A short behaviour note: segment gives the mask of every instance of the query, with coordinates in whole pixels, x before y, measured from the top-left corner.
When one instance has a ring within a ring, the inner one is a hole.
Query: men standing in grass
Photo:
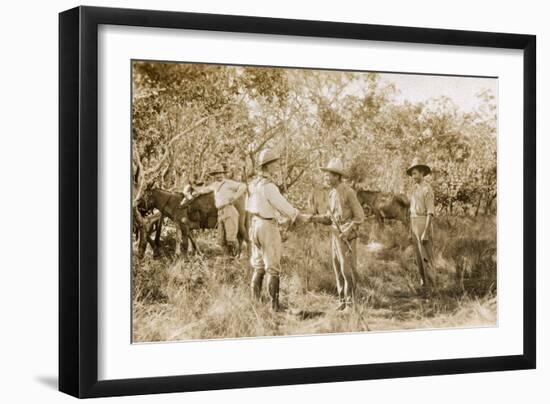
[[[207,175],[214,180],[207,186],[196,189],[191,192],[192,198],[213,192],[214,194],[214,200],[218,215],[218,240],[221,246],[226,246],[230,254],[235,255],[238,253],[239,245],[237,237],[239,228],[239,213],[233,204],[246,192],[246,184],[232,180],[226,177],[227,172],[221,165],[217,165]],[[183,199],[182,204],[186,202],[186,198]]]
[[[347,184],[343,182],[344,172],[344,167],[341,159],[332,159],[327,166],[321,169],[325,172],[325,180],[330,187],[328,211],[324,214],[313,216],[312,221],[331,226],[331,249],[332,265],[334,270],[339,300],[337,310],[346,310],[353,306],[354,301],[357,260],[357,242],[358,234],[357,227],[364,221],[364,212],[357,198],[355,191]]]
[[[413,163],[406,171],[407,175],[411,176],[414,181],[414,184],[410,199],[410,229],[418,267],[420,272],[422,283],[423,293],[430,293],[434,291],[435,286],[435,269],[433,261],[433,219],[435,207],[434,206],[434,194],[431,186],[425,181],[424,177],[432,172],[430,167],[425,164],[419,163],[418,159],[414,159]]]
[[[267,286],[273,311],[279,311],[280,265],[282,250],[282,243],[278,225],[277,218],[282,216],[290,220],[291,225],[296,222],[306,223],[310,217],[301,213],[288,202],[280,192],[274,179],[279,169],[279,161],[280,157],[274,150],[266,149],[259,154],[258,165],[259,171],[258,175],[249,185],[249,196],[247,202],[247,211],[251,214],[250,237],[252,246],[250,262],[254,270],[251,282],[252,297],[256,300],[260,299],[264,275],[267,271]]]

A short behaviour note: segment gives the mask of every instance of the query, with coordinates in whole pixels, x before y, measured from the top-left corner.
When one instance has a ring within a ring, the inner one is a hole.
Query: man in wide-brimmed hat
[[[434,195],[432,187],[425,181],[424,177],[430,174],[431,170],[429,166],[421,162],[416,158],[405,172],[414,180],[414,184],[410,199],[410,229],[418,267],[421,275],[423,292],[431,292],[435,287],[435,271],[433,255],[433,217],[435,212]]]
[[[274,149],[265,149],[259,155],[257,167],[258,171],[257,177],[253,179],[249,185],[249,196],[247,202],[247,211],[251,214],[250,239],[252,244],[250,261],[254,270],[251,281],[251,289],[252,297],[256,300],[260,299],[264,274],[267,274],[267,286],[273,311],[280,311],[279,298],[282,245],[281,237],[278,225],[277,218],[281,216],[290,220],[291,224],[295,222],[307,222],[309,217],[301,213],[289,203],[279,190],[274,178],[279,169],[279,155]]]
[[[312,217],[313,221],[331,226],[331,249],[332,265],[334,270],[339,300],[337,310],[346,310],[353,306],[355,290],[355,275],[357,264],[357,250],[358,227],[364,220],[364,212],[357,198],[355,191],[347,184],[343,180],[345,172],[342,160],[336,158],[329,161],[328,165],[320,169],[325,172],[325,180],[330,187],[328,213]]]
[[[238,241],[237,237],[239,226],[239,214],[234,204],[246,191],[246,184],[235,181],[226,177],[227,171],[221,164],[216,164],[213,169],[208,172],[208,177],[214,181],[208,185],[194,190],[192,194],[193,198],[213,192],[215,204],[218,212],[218,239],[221,245],[226,247],[232,255],[238,254]]]

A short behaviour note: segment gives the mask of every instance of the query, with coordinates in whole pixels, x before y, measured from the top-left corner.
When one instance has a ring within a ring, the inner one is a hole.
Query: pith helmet
[[[322,171],[331,172],[338,174],[342,176],[346,176],[345,175],[344,165],[341,159],[337,158],[332,158],[329,162],[326,167],[322,167],[321,169]]]
[[[407,175],[411,176],[413,168],[414,169],[415,168],[419,169],[423,171],[424,175],[427,175],[431,173],[431,171],[430,167],[426,164],[420,162],[418,158],[415,158],[409,167],[406,171]]]
[[[275,150],[271,149],[265,149],[260,152],[258,159],[258,166],[261,167],[269,163],[280,159],[279,155]]]
[[[216,164],[212,170],[207,173],[210,175],[211,175],[227,173],[227,169],[226,171],[221,164]]]

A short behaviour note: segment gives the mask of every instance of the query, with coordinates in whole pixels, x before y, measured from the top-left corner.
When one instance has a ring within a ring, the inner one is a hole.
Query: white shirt
[[[273,183],[269,177],[265,175],[261,175],[254,179],[249,186],[249,196],[247,202],[247,211],[253,214],[258,215],[266,219],[273,219],[281,215],[288,218],[293,222],[300,212],[290,204],[287,200],[280,192],[277,186]]]

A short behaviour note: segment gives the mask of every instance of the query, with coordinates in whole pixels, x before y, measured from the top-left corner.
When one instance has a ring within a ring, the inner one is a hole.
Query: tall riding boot
[[[268,274],[268,280],[267,282],[269,294],[271,299],[272,309],[272,310],[276,312],[280,311],[279,300],[279,276],[275,276]]]
[[[253,299],[259,301],[261,297],[262,285],[264,276],[263,272],[254,271],[251,282],[251,294]]]

